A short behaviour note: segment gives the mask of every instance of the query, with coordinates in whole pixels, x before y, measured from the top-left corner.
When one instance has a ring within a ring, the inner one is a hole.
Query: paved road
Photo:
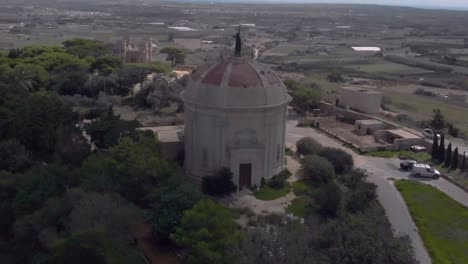
[[[456,200],[468,207],[468,194],[459,188],[444,179],[432,180],[426,180],[416,179],[409,177],[409,173],[399,170],[399,161],[396,159],[387,159],[362,156],[345,147],[339,142],[311,128],[296,127],[298,121],[290,120],[287,124],[287,129],[286,142],[287,146],[294,146],[298,139],[307,136],[312,137],[325,146],[343,149],[352,155],[355,161],[356,167],[366,169],[369,173],[369,180],[377,185],[377,193],[380,201],[385,210],[389,220],[397,233],[408,235],[411,239],[415,254],[421,264],[427,264],[431,263],[430,256],[425,248],[416,226],[410,215],[405,203],[400,194],[393,185],[393,181],[388,178],[418,180],[435,186]]]

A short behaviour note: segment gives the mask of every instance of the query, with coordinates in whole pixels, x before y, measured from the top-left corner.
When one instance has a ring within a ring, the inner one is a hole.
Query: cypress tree
[[[438,141],[437,134],[434,134],[433,141],[432,150],[431,152],[432,160],[436,160],[438,157]]]
[[[458,167],[458,157],[459,159],[458,147],[456,147],[453,153],[453,155],[450,167],[452,170],[456,170]]]
[[[445,156],[445,149],[444,136],[442,133],[441,137],[440,146],[439,144],[438,153],[438,159],[440,163],[444,162]]]
[[[464,151],[462,160],[461,165],[460,167],[462,172],[465,171],[466,167],[466,156]]]
[[[451,163],[452,155],[452,146],[450,142],[449,144],[446,151],[445,156],[445,160],[444,165],[445,167],[449,167]]]

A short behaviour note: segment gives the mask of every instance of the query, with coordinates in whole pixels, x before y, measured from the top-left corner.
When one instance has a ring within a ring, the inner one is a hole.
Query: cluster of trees
[[[363,263],[397,263],[412,264],[417,263],[408,237],[395,235],[382,207],[377,200],[376,191],[376,186],[366,180],[367,176],[364,171],[354,169],[346,153],[337,154],[342,150],[332,150],[340,158],[330,159],[331,154],[318,155],[326,148],[309,138],[303,138],[297,145],[297,149],[308,149],[300,154],[306,155],[302,162],[303,176],[315,187],[313,191],[305,194],[311,204],[310,206],[317,209],[321,214],[311,214],[305,218],[304,224],[300,224],[295,221],[286,221],[282,219],[264,224],[258,224],[249,228],[239,253],[240,257],[237,263],[319,263],[340,264]],[[304,148],[304,145],[316,146],[312,149]],[[346,164],[345,169],[340,166]],[[326,154],[332,151],[326,150]]]
[[[445,138],[443,133],[440,138],[440,144],[437,135],[434,135],[432,148],[431,155],[433,161],[443,164],[443,166],[451,170],[455,170],[459,168],[461,171],[465,171],[467,167],[466,162],[466,154],[464,153],[461,161],[460,162],[458,147],[456,147],[452,152],[452,145],[450,142],[446,149],[445,144]]]
[[[312,112],[313,110],[318,108],[320,102],[321,96],[321,89],[317,84],[313,83],[307,85],[294,80],[287,80],[284,82],[287,88],[288,92],[292,97],[291,105],[299,111],[304,113],[307,112]]]
[[[219,256],[230,255],[229,248],[240,243],[240,234],[229,210],[208,200],[193,186],[182,181],[181,168],[173,162],[163,158],[160,147],[152,133],[137,131],[138,122],[121,120],[110,108],[93,112],[94,121],[81,128],[76,126],[79,117],[59,95],[63,90],[50,89],[48,81],[42,82],[41,74],[48,76],[65,62],[86,62],[89,56],[106,57],[106,49],[97,42],[79,41],[69,41],[63,47],[28,47],[11,51],[0,58],[1,63],[7,62],[0,80],[0,191],[0,263],[146,263],[143,253],[136,243],[134,232],[134,225],[146,220],[152,226],[156,238],[169,241],[182,249],[186,260],[193,263],[222,263]],[[22,70],[21,62],[38,59],[34,65],[40,67],[26,82],[11,77],[11,71]],[[77,69],[64,66],[64,75],[71,73]],[[95,68],[101,71],[107,67],[95,63]],[[65,91],[72,84],[64,84]],[[90,139],[83,136],[84,130]],[[91,146],[97,147],[91,152]]]
[[[74,39],[63,42],[62,46],[28,46],[18,49],[13,49],[8,52],[0,53],[0,81],[28,91],[37,91],[42,90],[55,91],[61,95],[71,95],[78,94],[90,97],[95,97],[101,92],[118,95],[126,95],[134,84],[141,82],[149,72],[169,72],[169,66],[162,63],[134,64],[125,64],[120,57],[113,55],[113,51],[110,46],[100,41],[83,39]]]

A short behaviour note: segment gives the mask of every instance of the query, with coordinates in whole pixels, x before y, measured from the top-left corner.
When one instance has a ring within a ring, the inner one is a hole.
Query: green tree
[[[438,148],[438,159],[440,163],[444,162],[445,158],[445,150],[446,152],[445,143],[445,138],[443,134],[442,133],[440,144]]]
[[[432,160],[436,160],[438,155],[438,139],[437,134],[434,134],[432,147],[431,154]]]
[[[454,170],[458,169],[458,162],[459,156],[458,147],[456,147],[453,153],[453,155],[450,166],[450,169]]]
[[[123,62],[121,58],[116,56],[107,55],[105,56],[99,57],[95,62],[91,64],[91,66],[90,70],[93,71],[97,70],[101,75],[107,76],[122,66]]]
[[[288,92],[292,97],[291,105],[295,107],[298,110],[302,112],[310,112],[314,109],[318,108],[320,102],[321,96],[321,92],[319,87],[315,83],[308,86],[300,85],[294,89]]]
[[[63,42],[66,52],[81,59],[88,57],[94,57],[94,58],[103,56],[111,53],[109,46],[104,43],[100,41],[86,39],[77,38],[69,40]]]
[[[304,155],[316,154],[320,152],[322,148],[321,144],[314,139],[310,137],[306,137],[302,138],[296,142],[296,148],[298,153]]]
[[[233,182],[233,174],[229,168],[224,167],[219,170],[215,175],[207,175],[202,178],[202,188],[203,192],[209,195],[219,196],[223,196],[231,193],[237,190],[237,186]]]
[[[5,170],[11,172],[17,172],[22,171],[30,166],[32,162],[30,159],[29,154],[26,148],[20,143],[16,140],[11,140],[0,141],[0,171]]]
[[[151,209],[147,211],[145,215],[147,220],[151,223],[157,240],[164,240],[168,239],[170,234],[174,233],[181,221],[184,211],[191,209],[203,196],[195,187],[185,182],[181,177],[174,177],[170,179],[169,184],[158,190],[153,194],[150,195],[153,203]]]
[[[339,186],[335,182],[331,181],[329,183],[325,184],[315,196],[315,200],[318,205],[320,212],[328,216],[337,216],[341,207],[342,192]]]
[[[103,190],[104,191],[115,188],[118,188],[119,193],[128,200],[139,204],[147,206],[147,196],[153,188],[161,187],[170,177],[180,173],[175,164],[163,158],[161,152],[160,148],[153,136],[138,134],[133,137],[123,137],[119,140],[118,144],[110,148],[108,154],[101,156],[92,155],[84,162],[83,166],[84,170],[87,174],[84,178],[84,182],[87,189]],[[103,184],[109,184],[109,186],[103,186]]]
[[[24,59],[24,62],[30,64],[36,65],[41,67],[47,71],[49,73],[53,71],[58,67],[65,64],[72,63],[78,61],[78,59],[74,57],[69,54],[61,52],[50,52],[48,53],[43,53],[38,56]]]
[[[444,165],[445,167],[449,167],[452,161],[452,146],[450,142],[446,150],[445,157]]]
[[[437,132],[440,132],[445,126],[445,120],[443,115],[440,109],[434,109],[433,112],[432,120],[430,122],[431,127]]]
[[[63,194],[73,181],[74,176],[74,172],[65,167],[54,164],[49,165],[37,165],[28,170],[25,174],[18,175],[18,179],[17,194],[14,199],[13,206],[17,215],[24,215],[29,214],[42,207],[49,198]]]
[[[55,68],[51,74],[51,80],[50,84],[53,90],[57,91],[61,95],[66,95],[83,94],[83,87],[89,78],[88,77],[89,64],[82,60],[80,61],[76,61],[65,63]]]
[[[25,98],[21,105],[17,106],[13,124],[16,131],[16,138],[32,152],[35,156],[43,158],[49,158],[54,151],[56,146],[56,132],[59,127],[72,126],[74,122],[74,115],[70,108],[62,103],[61,99],[55,93],[42,91],[30,95]]]
[[[346,173],[352,170],[354,165],[354,162],[352,156],[348,153],[343,150],[334,148],[329,148],[327,147],[322,149],[319,153],[319,155],[327,159],[333,166],[335,170],[335,173],[339,174]]]
[[[110,108],[107,112],[103,113],[99,118],[90,124],[86,125],[85,128],[86,132],[91,136],[92,141],[97,147],[102,148],[108,148],[117,144],[121,136],[128,135],[134,135],[138,126],[139,128],[139,121],[129,121],[121,120],[119,115],[114,115],[112,108]]]
[[[172,68],[173,67],[177,64],[183,64],[185,60],[186,56],[186,53],[184,52],[185,51],[176,47],[170,46],[169,47],[165,47],[160,50],[160,53],[164,54],[168,54],[167,55],[166,61],[171,61]]]
[[[30,64],[17,64],[14,68],[9,71],[8,76],[8,82],[15,87],[22,89],[26,91],[37,91],[41,89],[41,88],[45,88],[47,84],[49,79],[49,75],[47,71],[46,71],[41,67],[36,65]]]
[[[46,264],[80,264],[84,263],[103,264],[113,263],[118,264],[123,264],[128,263],[125,255],[108,237],[108,233],[102,230],[88,230],[84,232],[77,233],[65,239],[58,241],[56,245],[52,249],[52,257]]]
[[[308,178],[316,182],[321,183],[325,183],[329,182],[334,179],[335,175],[335,171],[333,165],[326,159],[322,157],[315,155],[307,155],[301,162],[301,166],[304,177]]]
[[[176,228],[176,232],[170,237],[179,245],[187,248],[189,251],[186,257],[186,263],[216,263],[223,264],[232,263],[234,259],[233,252],[239,245],[241,241],[241,234],[236,224],[233,219],[233,216],[230,210],[208,199],[202,199],[190,210],[185,211],[181,221],[180,226]]]

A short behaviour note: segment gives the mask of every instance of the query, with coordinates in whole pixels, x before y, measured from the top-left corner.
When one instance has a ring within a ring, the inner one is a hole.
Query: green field
[[[406,180],[401,180],[396,182],[396,187],[401,193],[417,226],[422,237],[425,245],[431,256],[434,264],[464,264],[468,263],[468,208],[457,202],[445,194],[434,187],[418,182]]]
[[[384,158],[392,158],[402,156],[406,157],[408,159],[415,160],[421,162],[427,162],[431,160],[431,157],[429,153],[423,152],[416,153],[411,151],[392,151],[386,150],[384,151],[378,151],[366,153],[364,154],[367,156],[379,157]]]
[[[464,107],[435,100],[427,97],[411,94],[405,94],[385,91],[383,95],[391,100],[390,105],[394,107],[398,111],[405,113],[419,120],[431,120],[433,109],[438,108],[440,109],[447,120],[451,122],[463,132],[468,135],[468,119],[466,115],[468,112],[468,107]]]
[[[373,73],[378,74],[382,73],[382,74],[386,73],[391,74],[412,74],[416,73],[429,72],[426,70],[422,69],[408,66],[401,64],[394,63],[386,61],[377,61],[376,63],[359,65],[347,66],[347,68],[351,68],[363,72],[373,74]]]

